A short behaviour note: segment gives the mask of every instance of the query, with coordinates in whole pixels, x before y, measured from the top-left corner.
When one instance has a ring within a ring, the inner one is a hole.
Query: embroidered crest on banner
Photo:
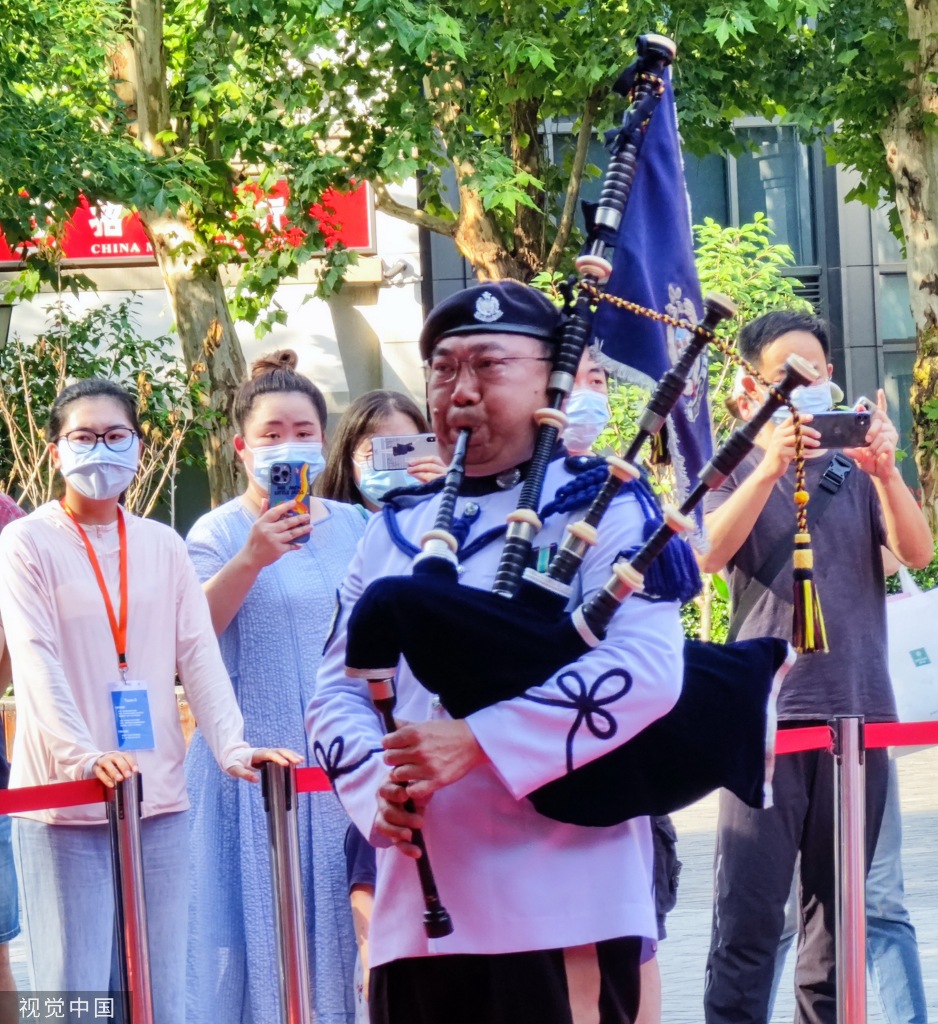
[[[496,321],[504,315],[497,298],[488,292],[484,292],[477,300],[474,315],[476,320],[485,323],[491,323]]]

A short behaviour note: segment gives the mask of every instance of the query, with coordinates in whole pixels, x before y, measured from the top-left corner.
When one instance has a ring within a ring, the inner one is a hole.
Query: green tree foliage
[[[722,228],[709,218],[694,228],[697,241],[696,262],[702,292],[715,291],[729,295],[738,306],[737,319],[722,324],[720,334],[730,346],[734,344],[737,331],[745,322],[773,309],[785,307],[811,310],[810,304],[797,296],[795,289],[799,282],[784,271],[795,262],[790,248],[773,242],[770,225],[764,215],[758,215],[753,222],[736,227]],[[683,610],[684,629],[688,635],[717,640],[725,639],[728,622],[728,592],[720,577],[706,576],[703,593]],[[635,435],[637,421],[648,397],[644,390],[635,386],[610,382],[611,423],[596,443],[599,449],[625,450]],[[711,345],[709,351],[709,401],[716,443],[720,443],[732,427],[732,418],[725,407],[735,375],[735,366]],[[669,467],[651,466],[655,486],[666,496],[674,489]]]
[[[697,268],[703,292],[716,291],[730,296],[737,305],[737,315],[734,322],[725,325],[722,334],[730,345],[734,345],[738,330],[747,322],[767,312],[781,308],[813,311],[811,304],[798,296],[795,289],[801,283],[784,271],[794,263],[794,256],[789,246],[771,242],[773,233],[767,216],[757,213],[751,223],[723,228],[710,218],[695,227],[697,243]],[[732,418],[725,404],[731,393],[736,371],[736,364],[711,347],[709,367],[710,403],[715,439],[719,442],[732,427]]]
[[[212,397],[229,390],[244,370],[218,277],[219,267],[234,261],[242,266],[235,314],[255,321],[281,277],[294,273],[324,242],[319,223],[308,211],[325,186],[355,178],[372,181],[380,208],[452,238],[480,277],[520,277],[567,267],[580,184],[593,173],[588,146],[622,106],[609,90],[641,31],[663,31],[680,47],[675,77],[683,137],[693,151],[738,148],[730,127],[734,116],[754,113],[796,124],[804,134],[823,134],[830,156],[859,171],[857,194],[866,200],[893,199],[910,259],[910,299],[920,338],[915,393],[919,465],[927,492],[938,482],[938,223],[934,222],[936,0],[720,0],[593,2],[585,8],[532,0],[416,3],[412,0],[235,0],[225,5],[212,0],[0,0],[0,221],[13,236],[69,209],[78,189],[138,209],[156,245],[190,367],[205,362]],[[254,225],[258,196],[242,186],[252,180],[266,188],[279,176],[290,180],[294,244],[271,248]],[[572,121],[575,140],[564,154],[553,153],[541,125],[554,118]],[[422,177],[418,209],[401,202],[392,188],[417,173]],[[347,255],[335,252],[336,267],[324,280],[334,283]],[[215,493],[232,483],[222,473]]]
[[[78,314],[63,300],[51,308],[46,327],[37,339],[27,342],[15,336],[0,350],[0,476],[4,492],[14,495],[20,503],[32,508],[52,498],[57,484],[48,451],[46,420],[55,396],[72,380],[101,376],[119,383],[135,396],[143,433],[140,470],[125,499],[129,510],[148,516],[173,483],[178,464],[195,460],[190,442],[200,440],[212,426],[210,409],[199,378],[185,368],[170,337],[147,338],[141,335],[136,310],[136,299]]]
[[[801,282],[784,271],[795,262],[790,247],[772,242],[772,231],[768,219],[758,213],[751,223],[723,228],[710,218],[694,228],[697,243],[696,262],[702,293],[712,291],[726,294],[737,304],[736,320],[721,323],[719,334],[731,347],[740,327],[746,322],[774,309],[784,308],[812,310],[811,304],[798,296],[795,289]],[[610,398],[612,418],[608,430],[598,440],[599,447],[625,450],[635,433],[637,420],[648,396],[642,389],[633,385],[612,383]],[[730,426],[725,404],[732,386],[735,368],[713,345],[709,349],[709,396],[715,436],[718,441]],[[671,490],[665,474],[659,482],[664,490]]]
[[[925,509],[938,527],[938,187],[938,82],[934,70],[938,47],[938,4],[933,0],[817,0],[812,4],[792,4],[782,0],[727,0],[714,7],[702,23],[684,22],[694,38],[699,27],[711,29],[707,39],[694,44],[694,60],[685,62],[687,94],[714,97],[710,111],[700,104],[692,104],[688,140],[697,147],[706,142],[705,124],[712,123],[711,142],[725,141],[726,114],[759,112],[797,126],[804,137],[822,137],[830,160],[856,172],[856,184],[849,196],[875,206],[885,201],[894,231],[903,243],[907,259],[910,307],[916,328],[917,354],[911,395],[917,464]]]
[[[309,113],[332,102],[313,59],[314,50],[332,45],[332,25],[319,24],[300,3],[218,5],[200,0],[134,0],[39,0],[29,5],[0,0],[0,153],[0,220],[12,244],[30,237],[48,221],[53,229],[71,212],[80,193],[157,215],[180,211],[193,229],[193,242],[202,248],[200,267],[243,263],[242,311],[255,318],[279,277],[289,274],[325,245],[320,220],[309,211],[330,184],[348,185],[350,167],[344,157],[329,153]],[[257,224],[258,190],[238,188],[247,182],[270,186],[282,175],[290,177],[290,218],[296,228],[288,245],[274,245]]]

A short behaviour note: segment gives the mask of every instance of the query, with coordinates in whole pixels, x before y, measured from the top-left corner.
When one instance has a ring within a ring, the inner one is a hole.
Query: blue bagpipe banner
[[[650,120],[637,162],[636,172],[614,250],[612,274],[605,289],[607,293],[696,324],[703,308],[695,264],[689,205],[677,127],[676,113],[668,68],[665,77],[665,92]],[[690,337],[689,332],[619,308],[607,301],[600,301],[594,317],[590,351],[603,367],[620,381],[633,383],[651,391],[670,366],[678,360]],[[705,349],[694,365],[683,394],[669,419],[668,444],[681,501],[695,483],[699,470],[712,454],[712,439],[707,393],[707,358]]]

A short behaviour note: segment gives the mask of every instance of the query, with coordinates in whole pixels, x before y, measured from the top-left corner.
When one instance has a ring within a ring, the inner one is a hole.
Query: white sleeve
[[[77,781],[89,775],[95,762],[105,752],[98,748],[77,705],[61,661],[58,617],[55,610],[52,589],[45,576],[32,539],[27,531],[11,523],[0,539],[0,615],[4,624],[13,667],[18,700],[26,713],[21,716],[39,733],[50,756],[70,780]]]
[[[677,602],[653,602],[633,596],[616,612],[603,642],[519,697],[489,706],[469,716],[467,721],[498,775],[516,799],[623,744],[671,709],[681,693],[683,637]],[[584,596],[588,598],[607,582],[616,555],[641,538],[642,515],[637,502],[627,496],[616,501],[603,520],[599,541],[584,560],[580,575]]]
[[[363,550],[369,535],[366,531],[366,540],[360,543],[340,590],[336,617],[317,676],[316,690],[307,710],[306,727],[317,762],[328,774],[345,809],[361,833],[375,846],[387,846],[390,842],[375,831],[374,824],[377,811],[377,791],[389,771],[381,756],[382,724],[370,698],[366,681],[347,676],[345,670],[346,630],[351,609],[364,589],[362,576]]]
[[[182,541],[178,540],[176,559],[176,663],[179,676],[199,728],[219,765],[225,770],[237,764],[250,768],[253,750],[244,740],[244,722],[231,682],[224,664],[212,624],[208,603]]]

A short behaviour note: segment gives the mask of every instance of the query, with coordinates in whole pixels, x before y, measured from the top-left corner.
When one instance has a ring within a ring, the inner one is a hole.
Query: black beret
[[[561,312],[544,294],[512,279],[474,286],[456,293],[439,303],[432,311],[426,321],[419,338],[420,357],[426,362],[439,340],[447,336],[482,333],[503,333],[524,335],[549,341],[555,340],[561,320]]]

